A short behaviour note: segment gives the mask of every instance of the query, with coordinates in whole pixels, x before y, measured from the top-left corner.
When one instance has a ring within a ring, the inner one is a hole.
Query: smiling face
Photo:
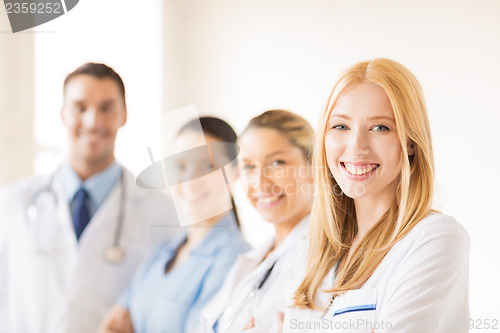
[[[351,199],[370,198],[392,200],[395,196],[398,179],[402,166],[402,150],[396,127],[394,115],[389,98],[383,89],[373,84],[359,84],[347,87],[345,92],[339,97],[333,108],[328,121],[324,143],[327,162],[330,171],[343,192]]]
[[[73,77],[68,83],[65,89],[64,100],[61,116],[70,138],[70,153],[73,159],[91,165],[97,165],[110,162],[114,159],[114,145],[118,130],[125,124],[127,115],[123,97],[116,82],[110,78],[98,78],[85,74]]]
[[[213,161],[207,154],[185,154],[175,161],[174,167],[178,184],[170,187],[171,189],[175,204],[179,206],[186,220],[184,224],[190,224],[200,222],[217,216],[231,209],[230,192],[229,187],[224,180],[221,169],[215,171]],[[175,153],[184,152],[198,146],[216,142],[222,142],[221,140],[208,134],[191,130],[186,130],[177,136],[173,148]],[[233,181],[237,176],[237,168],[229,166],[225,168],[229,181]]]
[[[313,181],[310,164],[306,161],[303,150],[291,144],[287,138],[277,130],[266,128],[255,128],[249,130],[239,139],[238,143],[242,151],[243,159],[240,163],[246,174],[246,185],[248,199],[266,221],[276,224],[281,223],[295,225],[311,210]]]

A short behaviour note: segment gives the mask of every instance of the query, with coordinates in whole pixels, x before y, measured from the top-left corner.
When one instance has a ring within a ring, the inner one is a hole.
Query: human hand
[[[284,320],[284,313],[282,312],[278,312],[277,314],[278,330],[281,333],[283,332]]]
[[[98,333],[134,333],[132,321],[128,309],[121,307],[113,307],[108,313],[102,322],[98,330]]]
[[[247,324],[243,329],[243,331],[253,328],[255,325],[255,318],[251,318],[249,322]]]

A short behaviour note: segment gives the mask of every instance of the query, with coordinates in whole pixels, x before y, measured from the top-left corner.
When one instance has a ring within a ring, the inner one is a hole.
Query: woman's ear
[[[415,154],[415,147],[414,143],[410,140],[408,140],[407,146],[407,150],[408,156],[414,156]]]

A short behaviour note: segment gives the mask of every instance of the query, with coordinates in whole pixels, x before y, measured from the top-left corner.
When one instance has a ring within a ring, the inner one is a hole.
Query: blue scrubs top
[[[178,248],[186,239],[186,234],[162,245],[145,261],[135,276],[127,290],[118,301],[118,305],[128,308],[133,324],[135,333],[156,332],[180,333],[195,329],[198,324],[200,313],[204,306],[220,288],[228,272],[240,253],[246,252],[250,248],[243,238],[236,224],[234,216],[231,211],[225,215],[209,232],[205,238],[186,260],[165,275],[166,265],[175,255]]]

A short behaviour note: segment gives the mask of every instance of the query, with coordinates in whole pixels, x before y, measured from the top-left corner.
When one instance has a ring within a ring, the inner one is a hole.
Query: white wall
[[[223,116],[241,132],[249,118],[269,108],[286,108],[301,114],[315,126],[337,74],[345,67],[360,60],[382,56],[400,61],[417,75],[425,91],[433,132],[438,186],[436,207],[460,220],[471,234],[471,314],[474,319],[500,318],[500,289],[498,285],[500,244],[497,240],[500,229],[500,178],[494,169],[500,161],[496,144],[500,143],[500,103],[498,99],[500,70],[500,4],[497,0],[391,1],[356,0],[147,0],[141,2],[121,0],[83,0],[67,14],[28,33],[8,35],[4,12],[0,37],[1,83],[0,120],[2,140],[25,142],[27,155],[10,159],[15,150],[6,148],[1,172],[10,180],[17,178],[15,161],[23,160],[33,148],[30,108],[33,92],[15,97],[11,93],[15,83],[34,83],[36,159],[36,171],[40,173],[52,169],[62,159],[64,131],[60,123],[61,87],[65,75],[83,62],[98,61],[109,63],[124,77],[128,95],[129,121],[118,137],[117,157],[137,174],[150,163],[145,142],[159,143],[161,137],[156,124],[150,124],[160,112],[194,104],[201,113]],[[255,245],[262,240],[261,227],[269,234],[270,229],[247,204],[241,201],[245,227]],[[32,73],[14,65],[32,52],[14,41],[34,37],[35,67]],[[25,110],[25,122],[11,119],[9,111]]]
[[[181,88],[173,106],[196,104],[200,112],[220,115],[232,122],[239,131],[250,118],[269,108],[286,108],[303,115],[315,126],[336,76],[343,68],[358,61],[381,56],[397,60],[412,70],[424,88],[432,126],[438,186],[435,207],[461,221],[471,235],[471,314],[474,319],[500,318],[500,290],[498,286],[500,245],[497,240],[500,229],[500,176],[494,169],[499,165],[500,121],[499,81],[500,73],[500,1],[407,1],[257,0],[170,0],[181,15],[181,36],[173,53],[184,61],[182,75],[178,78]],[[243,222],[252,224],[258,218],[253,214]]]
[[[34,43],[33,34],[21,33],[13,37],[6,12],[0,10],[0,157],[0,185],[28,176],[33,172],[33,164],[35,147],[33,137],[34,120],[33,115],[34,105],[33,100],[34,86],[33,79],[34,59],[33,55]]]
[[[35,39],[35,102],[36,108],[35,137],[38,147],[35,169],[36,173],[47,173],[65,158],[66,134],[60,119],[60,110],[62,103],[62,86],[65,76],[81,64],[90,61],[106,63],[115,69],[121,76],[124,81],[127,95],[128,119],[127,123],[118,135],[116,158],[138,174],[149,162],[149,156],[145,146],[142,142],[142,136],[150,131],[148,119],[160,115],[163,109],[163,57],[162,0],[150,0],[140,4],[133,1],[109,0],[87,0],[79,2],[75,8],[62,17],[36,28]]]

